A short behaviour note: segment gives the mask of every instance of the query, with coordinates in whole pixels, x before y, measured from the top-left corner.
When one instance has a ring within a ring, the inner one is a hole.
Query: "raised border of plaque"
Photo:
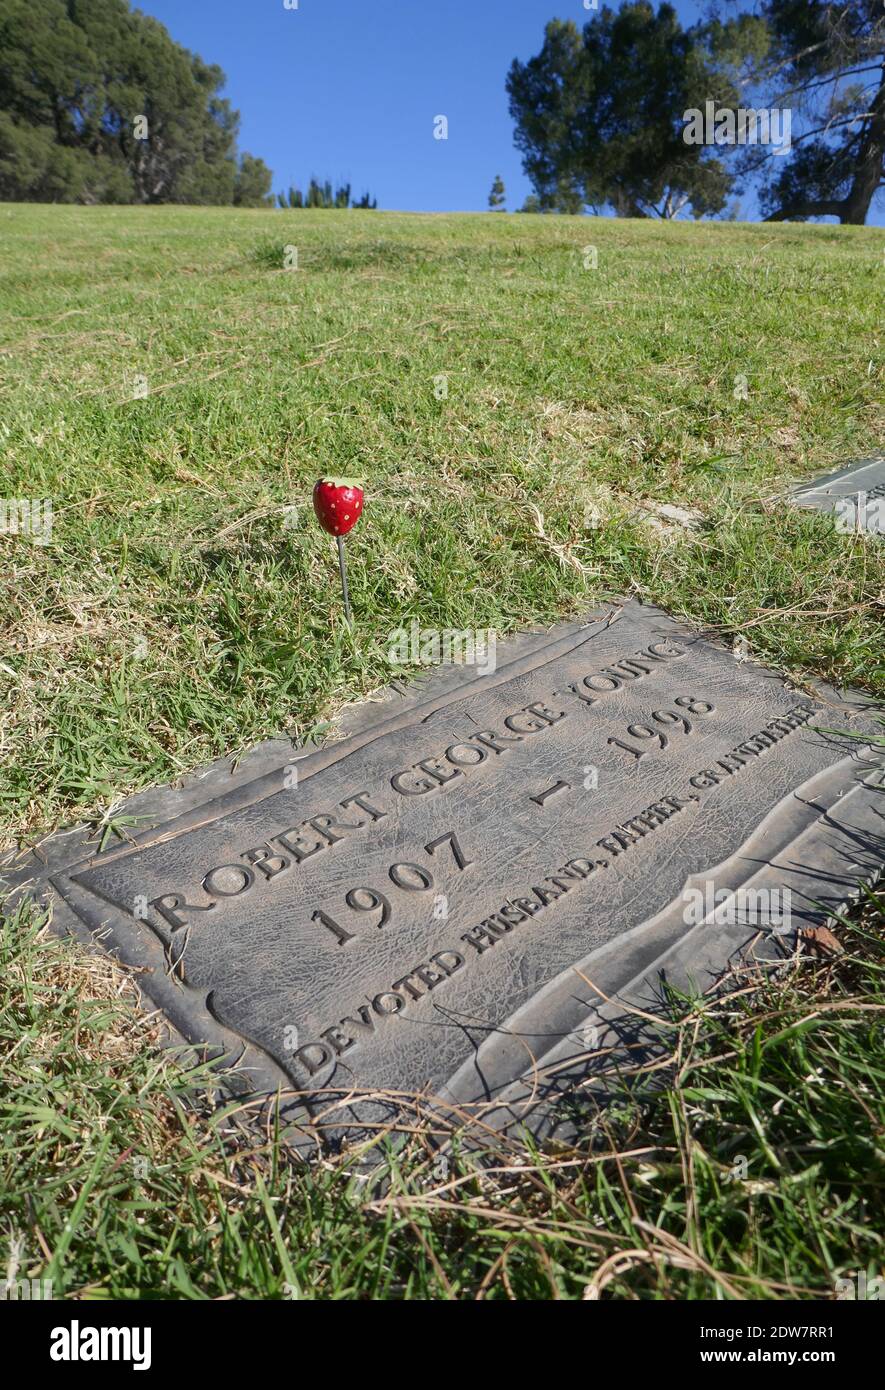
[[[859,530],[882,534],[885,530],[880,518],[885,518],[885,451],[854,462],[847,466],[795,487],[790,494],[790,501],[798,507],[836,514],[838,528],[847,532]]]

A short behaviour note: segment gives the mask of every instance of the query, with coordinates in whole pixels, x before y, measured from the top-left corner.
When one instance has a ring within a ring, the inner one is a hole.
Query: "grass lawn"
[[[634,594],[747,643],[750,653],[789,673],[885,692],[882,537],[839,534],[831,519],[784,505],[785,486],[882,447],[882,231],[827,226],[666,224],[557,217],[4,206],[0,206],[0,497],[52,499],[50,542],[0,534],[0,799],[5,843],[78,819],[108,824],[118,799],[288,728],[303,734],[388,679],[387,636],[402,625],[513,630],[575,614],[608,595]],[[496,1155],[497,1173],[477,1173],[473,1159],[441,1174],[417,1137],[391,1164],[388,1195],[366,1190],[341,1163],[307,1173],[176,1066],[132,1008],[133,985],[110,965],[45,936],[35,918],[5,923],[0,976],[0,1256],[20,1277],[52,1277],[57,1294],[86,1297],[834,1297],[834,1280],[882,1269],[883,901],[872,899],[838,929],[846,953],[826,960],[798,955],[783,980],[750,982],[728,1005],[677,1005],[667,1085],[602,1115],[581,1152]],[[366,478],[366,515],[348,541],[355,636],[342,625],[334,547],[313,521],[310,488],[326,472]],[[654,510],[669,503],[690,515],[685,526]]]

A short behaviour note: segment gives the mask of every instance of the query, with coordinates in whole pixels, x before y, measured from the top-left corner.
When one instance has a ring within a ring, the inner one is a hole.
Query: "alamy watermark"
[[[861,489],[855,496],[840,497],[835,507],[836,529],[841,533],[862,532],[877,534],[885,534],[885,484],[869,493]]]
[[[51,499],[8,499],[0,498],[0,535],[15,535],[28,536],[38,544],[46,544],[51,538],[53,518],[53,511]]]
[[[51,1360],[58,1362],[98,1361],[131,1362],[133,1371],[150,1370],[152,1359],[152,1328],[146,1327],[82,1326],[76,1318],[67,1325],[52,1328],[49,1355]]]
[[[686,144],[716,146],[747,145],[772,145],[777,156],[787,155],[791,148],[791,108],[717,108],[716,101],[708,99],[703,112],[698,108],[689,108],[683,114],[683,139]]]
[[[395,665],[474,665],[480,675],[493,674],[496,668],[496,632],[492,629],[454,629],[440,630],[421,627],[413,618],[408,630],[400,628],[390,634],[387,647],[388,662]]]
[[[880,1301],[883,1296],[883,1280],[875,1276],[871,1278],[862,1270],[855,1275],[848,1275],[835,1279],[834,1286],[837,1301]]]
[[[683,920],[688,925],[747,925],[779,934],[789,933],[791,929],[791,889],[742,888],[717,890],[713,882],[707,879],[701,887],[690,887],[683,890]]]
[[[23,1279],[8,1278],[0,1281],[0,1299],[10,1301],[48,1301],[52,1300],[53,1281],[44,1279]]]

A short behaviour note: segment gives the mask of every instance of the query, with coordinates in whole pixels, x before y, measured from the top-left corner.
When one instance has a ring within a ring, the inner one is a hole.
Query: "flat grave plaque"
[[[851,532],[858,530],[879,534],[885,533],[885,452],[852,464],[794,489],[791,494],[792,503],[801,507],[834,513],[840,530]]]
[[[184,787],[135,796],[120,812],[144,817],[130,840],[99,852],[83,830],[56,834],[3,871],[8,885],[53,902],[55,928],[75,932],[141,969],[140,986],[185,1038],[240,1052],[257,1088],[295,1087],[309,1108],[335,1090],[417,1092],[473,1104],[514,1096],[526,1075],[586,1052],[587,1020],[607,1016],[588,980],[610,997],[637,998],[637,984],[659,976],[707,987],[739,946],[824,919],[878,874],[882,861],[882,752],[865,741],[878,727],[869,704],[821,690],[810,696],[656,610],[631,601],[591,619],[500,643],[494,671],[447,666],[405,693],[359,707],[340,741],[296,752],[285,739],[263,745],[233,774],[226,763]]]

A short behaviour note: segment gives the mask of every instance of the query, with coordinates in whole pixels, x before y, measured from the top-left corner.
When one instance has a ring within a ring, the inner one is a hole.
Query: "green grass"
[[[184,1074],[169,1056],[157,1056],[153,1029],[128,1006],[133,987],[21,919],[7,921],[0,939],[0,970],[9,990],[0,1012],[3,1086],[0,1090],[0,1230],[17,1278],[52,1278],[55,1297],[318,1299],[834,1298],[838,1279],[874,1281],[882,1272],[885,959],[881,942],[885,897],[838,930],[847,952],[827,963],[800,956],[775,980],[747,977],[741,992],[717,1004],[675,1001],[664,1086],[636,1093],[625,1076],[615,1104],[586,1121],[580,1147],[536,1153],[505,1143],[444,1158],[432,1151],[425,1123],[398,1152],[377,1145],[374,1186],[366,1184],[366,1150],[307,1169],[282,1153],[274,1135],[249,1122],[241,1101],[216,1106],[208,1079]]]
[[[3,496],[52,498],[56,518],[50,545],[3,537],[0,803],[13,830],[42,828],[290,726],[302,730],[388,677],[386,635],[414,616],[427,626],[512,629],[577,611],[605,594],[635,592],[680,614],[747,635],[752,650],[781,668],[882,689],[882,542],[839,535],[831,521],[788,508],[777,498],[784,485],[881,443],[880,288],[884,237],[874,229],[647,224],[566,218],[6,207],[2,209],[2,351]],[[325,472],[365,475],[368,509],[348,544],[357,636],[351,643],[340,622],[334,549],[312,519],[310,487]],[[702,513],[697,532],[662,536],[636,514],[642,502],[681,504]],[[283,270],[284,246],[297,246],[299,269]],[[583,247],[597,245],[598,269],[584,270]],[[132,399],[136,377],[147,379],[147,399]],[[748,399],[734,398],[736,377],[746,376]],[[585,526],[588,507],[597,507],[601,525]]]
[[[0,210],[0,498],[52,498],[55,522],[49,544],[0,535],[0,802],[7,841],[89,816],[101,820],[119,798],[288,728],[304,732],[387,679],[386,639],[401,624],[512,630],[579,612],[608,595],[633,593],[736,638],[777,668],[883,692],[883,543],[782,503],[785,486],[881,446],[881,231],[827,227],[658,224],[569,218],[3,206]],[[606,1297],[821,1296],[839,1273],[881,1262],[881,1181],[871,1143],[881,1124],[881,910],[852,918],[850,958],[826,967],[797,963],[792,977],[692,1022],[668,1087],[607,1117],[579,1155],[494,1158],[507,1172],[443,1190],[422,1147],[396,1158],[389,1196],[367,1193],[345,1166],[305,1173],[186,1080],[119,996],[127,988],[109,968],[19,928],[5,930],[0,1201],[9,1248],[71,1295],[278,1297],[286,1281],[313,1297],[580,1297],[588,1286]],[[367,512],[348,542],[355,635],[341,624],[334,547],[313,522],[309,490],[322,473],[365,476]],[[664,503],[692,509],[695,527],[655,530],[643,509]],[[750,1157],[749,1180],[725,1181],[724,1171],[737,1153]],[[298,269],[285,269],[285,247],[297,247]]]

